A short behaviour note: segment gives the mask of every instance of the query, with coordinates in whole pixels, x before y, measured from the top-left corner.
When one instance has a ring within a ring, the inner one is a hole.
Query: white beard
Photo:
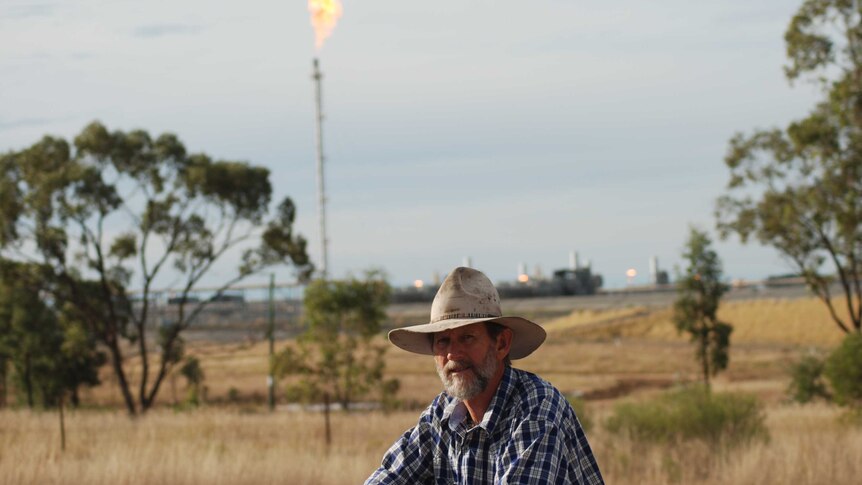
[[[491,379],[497,370],[498,363],[496,359],[493,347],[491,347],[486,354],[483,361],[477,365],[473,365],[468,361],[449,361],[444,367],[435,362],[437,370],[446,391],[449,395],[461,400],[468,400],[476,396],[486,389]],[[468,371],[453,374],[452,370],[468,368]]]

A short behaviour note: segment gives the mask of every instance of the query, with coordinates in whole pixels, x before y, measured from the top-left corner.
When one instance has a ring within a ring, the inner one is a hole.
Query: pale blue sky
[[[417,2],[345,0],[343,18],[320,54],[324,77],[330,273],[340,276],[374,266],[384,268],[396,285],[448,271],[468,256],[495,280],[513,279],[519,262],[548,271],[567,265],[569,250],[577,250],[612,287],[625,285],[625,269],[635,267],[644,283],[651,254],[668,270],[677,262],[690,223],[712,231],[714,202],[728,178],[722,161],[727,141],[736,131],[778,126],[804,114],[817,97],[810,85],[789,87],[783,76],[783,32],[799,2],[783,0],[703,2],[681,1],[490,0]],[[277,196],[291,195],[299,207],[298,230],[308,237],[313,258],[318,259],[311,61],[315,51],[305,1],[158,1],[78,0],[74,2],[0,0],[0,151],[23,148],[47,133],[71,137],[94,118],[114,129],[144,128],[152,133],[176,132],[191,151],[204,151],[218,158],[246,160],[272,169]],[[730,241],[717,244],[729,278],[759,278],[789,269],[772,250]],[[227,274],[232,262],[217,269],[212,282]]]

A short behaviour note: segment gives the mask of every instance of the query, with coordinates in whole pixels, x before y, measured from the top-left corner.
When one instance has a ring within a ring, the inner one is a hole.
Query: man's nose
[[[455,339],[452,339],[449,346],[447,350],[447,359],[451,361],[452,360],[461,360],[464,356],[464,349],[462,344]]]

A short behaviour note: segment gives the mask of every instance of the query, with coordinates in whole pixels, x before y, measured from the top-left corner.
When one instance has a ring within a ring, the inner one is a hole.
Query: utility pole
[[[269,319],[268,323],[267,336],[269,340],[269,373],[267,378],[268,392],[268,401],[270,411],[274,411],[275,407],[274,373],[274,329],[275,325],[274,282],[274,274],[271,274],[269,289]]]

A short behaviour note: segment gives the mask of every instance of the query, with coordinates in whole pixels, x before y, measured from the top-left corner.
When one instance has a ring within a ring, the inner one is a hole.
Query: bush
[[[186,378],[187,382],[187,392],[186,403],[195,406],[206,400],[206,386],[203,386],[203,394],[202,391],[202,384],[204,380],[204,373],[199,360],[195,356],[190,356],[185,359],[184,365],[180,368],[180,374]]]
[[[831,385],[836,402],[856,408],[862,407],[862,334],[854,333],[846,336],[842,343],[827,359],[824,371]]]
[[[824,361],[816,356],[810,355],[791,365],[790,369],[791,381],[787,391],[789,398],[793,401],[800,403],[808,403],[818,397],[829,399],[829,394],[823,379]]]
[[[755,397],[737,394],[710,394],[704,388],[694,387],[665,393],[657,398],[643,403],[623,403],[616,406],[613,414],[604,424],[611,433],[626,435],[637,441],[675,444],[688,440],[701,440],[713,446],[728,448],[746,444],[757,439],[769,439],[764,423],[765,416],[760,404]]]
[[[579,422],[580,422],[582,428],[585,432],[589,432],[592,427],[593,422],[591,416],[587,413],[585,401],[584,400],[574,396],[568,396],[567,399],[574,410]]]

